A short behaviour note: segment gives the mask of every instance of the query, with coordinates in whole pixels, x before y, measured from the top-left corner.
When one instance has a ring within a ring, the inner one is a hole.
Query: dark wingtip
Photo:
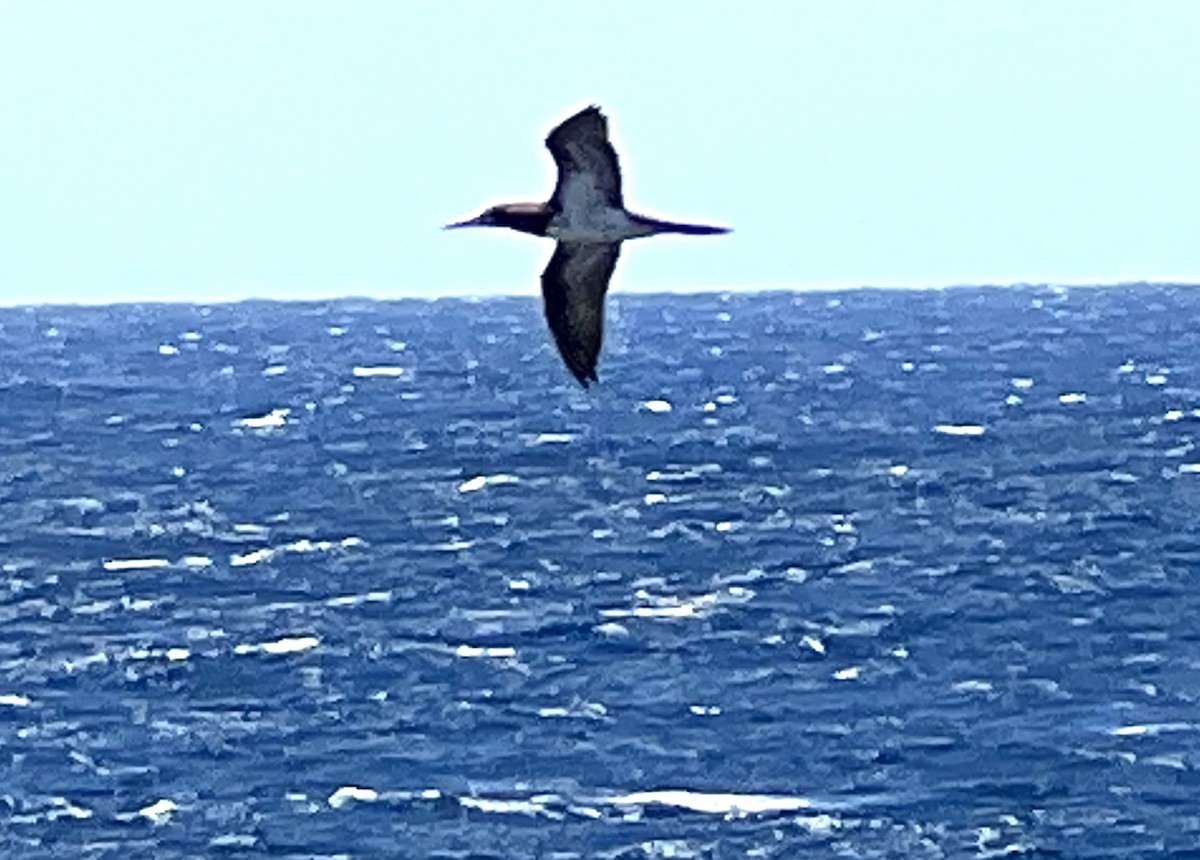
[[[684,224],[676,226],[663,232],[674,232],[689,235],[718,235],[732,233],[732,228],[706,225],[696,225]]]
[[[569,368],[577,381],[585,390],[589,389],[590,383],[598,383],[598,379],[595,370],[584,370],[578,371],[573,368]]]
[[[607,123],[607,118],[600,106],[592,103],[578,112],[575,117],[594,116],[603,122]]]
[[[568,364],[567,368],[575,379],[584,389],[588,389],[590,384],[599,382],[596,372],[594,368],[576,367]]]

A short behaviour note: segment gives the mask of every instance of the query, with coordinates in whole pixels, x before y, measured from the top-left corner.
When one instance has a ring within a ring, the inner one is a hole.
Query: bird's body
[[[670,222],[633,214],[624,207],[618,158],[608,138],[606,120],[597,107],[587,108],[558,125],[545,140],[559,171],[554,191],[547,203],[522,203],[494,206],[477,217],[448,227],[499,226],[556,239],[556,249],[542,276],[545,315],[559,350],[570,371],[584,387],[597,378],[595,369],[602,341],[604,299],[623,241],[666,232],[698,235],[729,232],[726,228]]]

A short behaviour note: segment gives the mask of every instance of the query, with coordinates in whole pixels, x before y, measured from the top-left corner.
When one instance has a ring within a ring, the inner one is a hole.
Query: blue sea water
[[[0,857],[556,858],[1200,857],[1200,291],[1175,286],[613,297],[599,387],[580,391],[554,355],[535,299],[5,309],[0,319]]]

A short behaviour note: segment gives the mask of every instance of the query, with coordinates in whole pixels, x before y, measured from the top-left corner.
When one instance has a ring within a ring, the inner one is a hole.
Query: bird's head
[[[504,206],[492,206],[476,217],[462,221],[445,225],[444,229],[454,229],[468,227],[485,227],[506,226],[504,215]]]
[[[503,227],[536,235],[544,235],[551,216],[550,210],[546,204],[536,203],[511,203],[492,206],[476,217],[468,220],[447,225],[444,229],[452,229],[464,227]]]

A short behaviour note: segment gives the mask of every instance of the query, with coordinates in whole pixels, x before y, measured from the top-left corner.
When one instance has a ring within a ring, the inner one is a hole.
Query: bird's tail
[[[673,233],[691,235],[704,235],[723,234],[731,232],[730,228],[667,221],[643,216],[633,216],[639,224],[653,228],[655,233]]]

